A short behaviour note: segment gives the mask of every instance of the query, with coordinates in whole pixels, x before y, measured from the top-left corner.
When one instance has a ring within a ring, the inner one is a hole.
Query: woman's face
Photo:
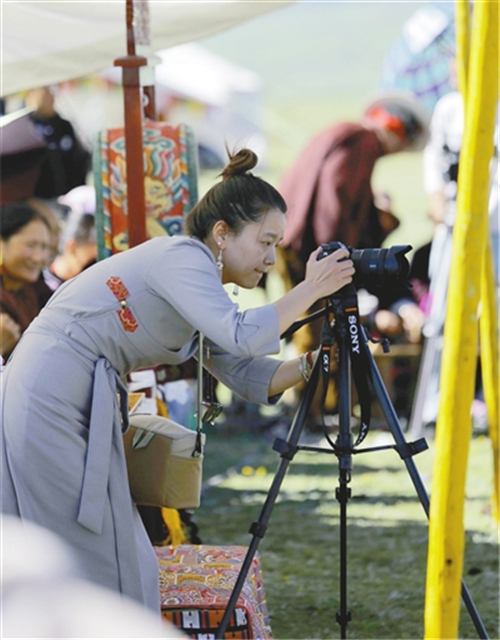
[[[49,259],[50,236],[49,229],[41,220],[34,219],[7,240],[1,240],[1,254],[2,274],[11,281],[26,282],[36,282]]]
[[[282,240],[285,228],[285,216],[280,210],[271,209],[257,222],[248,223],[238,235],[228,233],[226,245],[223,251],[223,283],[235,283],[244,288],[250,289],[256,286],[261,278],[275,262],[275,251],[278,243]]]

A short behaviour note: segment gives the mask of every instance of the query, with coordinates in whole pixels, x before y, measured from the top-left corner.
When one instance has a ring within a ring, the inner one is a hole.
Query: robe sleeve
[[[280,399],[281,394],[269,397],[269,385],[271,380],[282,361],[271,357],[247,358],[236,357],[224,351],[215,344],[205,341],[210,357],[204,357],[204,364],[211,374],[233,391],[247,401],[262,404],[274,404]]]
[[[154,263],[148,274],[148,285],[154,294],[162,297],[194,328],[231,355],[244,358],[261,356],[279,352],[280,345],[278,316],[274,306],[270,304],[242,311],[232,302],[219,279],[214,259],[208,248],[199,241],[192,239],[187,239],[170,247]]]

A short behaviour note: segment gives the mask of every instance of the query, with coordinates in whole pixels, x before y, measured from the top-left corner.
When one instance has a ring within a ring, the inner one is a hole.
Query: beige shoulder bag
[[[134,414],[129,417],[130,426],[124,437],[124,442],[129,481],[132,497],[137,504],[180,509],[195,508],[199,506],[202,480],[203,453],[205,441],[205,434],[190,430],[164,417],[146,414]]]

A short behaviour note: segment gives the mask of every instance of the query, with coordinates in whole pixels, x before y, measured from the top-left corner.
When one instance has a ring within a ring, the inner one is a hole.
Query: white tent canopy
[[[2,20],[1,35],[2,73],[0,95],[5,96],[36,87],[59,83],[68,80],[94,74],[110,66],[116,58],[126,55],[126,0],[100,0],[55,2],[50,0],[10,0],[1,4]],[[253,2],[245,0],[218,2],[210,0],[149,0],[151,49],[155,51],[202,38],[244,22],[261,14],[278,9],[292,3],[286,0],[282,2]]]
[[[155,55],[158,61],[154,74],[157,116],[160,120],[164,118],[173,123],[183,122],[192,128],[198,143],[214,153],[221,159],[226,157],[226,143],[230,148],[244,144],[250,145],[264,163],[266,155],[266,145],[260,122],[262,93],[264,88],[263,78],[258,74],[215,54],[194,41],[159,51]],[[122,68],[114,66],[106,69],[96,76],[87,76],[83,81],[60,86],[54,93],[56,98],[56,110],[72,123],[83,143],[90,149],[98,131],[124,125],[122,86]],[[87,80],[103,78],[112,84],[112,88],[103,88],[101,83],[92,83]],[[173,95],[181,100],[170,101]]]
[[[253,94],[263,90],[263,81],[260,75],[228,60],[216,54],[196,43],[187,43],[156,52],[158,63],[155,67],[155,86],[164,87],[180,95],[213,105],[226,106],[234,93],[245,94]],[[120,67],[113,66],[103,71],[100,75],[110,81],[121,85],[122,71]]]

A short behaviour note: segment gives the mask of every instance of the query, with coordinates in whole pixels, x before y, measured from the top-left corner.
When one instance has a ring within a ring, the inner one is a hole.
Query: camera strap
[[[333,301],[338,313],[342,314],[347,332],[345,343],[348,347],[351,364],[351,372],[358,395],[361,413],[361,422],[359,432],[354,447],[360,444],[365,438],[369,431],[371,415],[371,400],[368,381],[369,364],[362,341],[362,333],[359,316],[357,292],[353,285],[348,285],[343,288],[344,295],[339,299]]]

